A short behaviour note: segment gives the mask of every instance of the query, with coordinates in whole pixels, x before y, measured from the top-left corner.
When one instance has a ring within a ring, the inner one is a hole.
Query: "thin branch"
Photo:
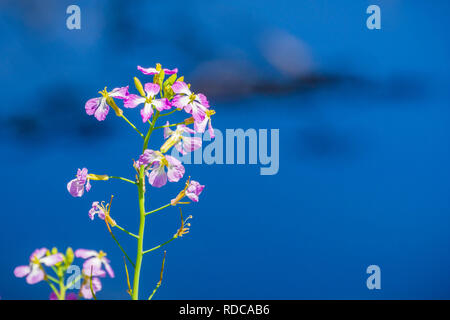
[[[143,254],[145,254],[149,252],[153,251],[165,245],[166,245],[175,239],[176,239],[176,237],[172,237],[171,239],[157,246],[143,252]]]
[[[136,182],[126,178],[115,176],[108,176],[110,177],[108,178],[117,179],[131,183],[135,185],[137,184]]]
[[[143,139],[144,137],[144,135],[138,130],[134,124],[132,124],[122,113],[121,117],[136,131]]]
[[[116,227],[120,230],[126,233],[131,236],[136,238],[139,239],[139,236],[132,233],[123,228],[117,224],[114,226]]]

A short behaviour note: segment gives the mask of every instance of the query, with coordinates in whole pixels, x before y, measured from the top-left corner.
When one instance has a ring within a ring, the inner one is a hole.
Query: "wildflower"
[[[138,96],[139,95],[130,94],[124,102],[124,106],[127,108],[135,108],[140,104],[144,103],[144,107],[141,112],[142,119],[144,123],[149,120],[153,113],[153,106],[159,111],[166,110],[171,108],[171,104],[167,98],[156,99],[154,98],[160,90],[160,85],[153,83],[145,83],[145,91],[146,95]]]
[[[177,196],[177,197],[171,200],[171,205],[176,205],[180,200],[186,196],[191,200],[194,202],[198,202],[199,200],[199,196],[203,190],[205,186],[200,184],[199,182],[193,180],[189,181],[189,178],[186,183],[185,187]]]
[[[167,182],[168,179],[171,182],[176,182],[180,180],[183,176],[185,172],[185,168],[184,167],[179,160],[171,156],[163,155],[160,151],[156,151],[148,149],[139,157],[139,159],[136,164],[138,166],[145,165],[149,183],[154,187],[160,187],[164,186]],[[166,174],[165,167],[167,167],[167,172]],[[152,172],[148,172],[149,169]]]
[[[194,128],[196,132],[200,133],[204,133],[207,125],[208,125],[208,129],[210,136],[211,139],[215,138],[214,130],[212,126],[211,120],[211,116],[215,114],[215,110],[206,110],[204,120],[200,121],[194,121]]]
[[[165,69],[162,69],[160,64],[156,64],[156,68],[144,68],[140,66],[137,66],[137,69],[146,75],[152,75],[159,74],[161,70],[163,70],[166,75],[170,75],[178,73],[178,69],[176,68],[172,70],[164,68]]]
[[[86,102],[85,107],[86,113],[89,115],[94,115],[98,121],[103,121],[106,117],[109,112],[109,105],[113,108],[118,116],[121,116],[121,111],[114,102],[112,98],[125,99],[128,95],[128,86],[126,87],[116,88],[107,93],[106,86],[104,90],[99,92],[103,97],[93,98]]]
[[[88,174],[88,168],[84,168],[82,169],[78,169],[77,173],[76,178],[72,180],[67,184],[67,188],[70,194],[74,197],[81,197],[84,193],[85,188],[88,193],[91,188],[90,180],[107,180],[110,178],[106,175]]]
[[[79,258],[87,259],[83,265],[83,273],[87,275],[98,276],[105,276],[105,272],[102,268],[103,265],[106,271],[112,279],[114,276],[114,272],[110,265],[110,260],[106,258],[106,253],[100,250],[99,252],[94,250],[80,249],[75,250],[75,256]]]
[[[96,201],[92,203],[92,207],[89,211],[89,216],[91,220],[94,220],[95,215],[97,214],[100,219],[105,220],[105,218],[107,222],[114,227],[116,224],[115,220],[112,219],[109,214],[109,210],[110,204],[108,204],[104,205],[104,201],[103,200],[100,204],[98,201]]]
[[[25,265],[16,267],[14,271],[14,276],[21,278],[27,276],[26,281],[29,284],[34,284],[39,282],[45,279],[45,273],[42,267],[42,263],[47,266],[52,266],[64,260],[62,253],[58,253],[51,255],[45,255],[48,251],[47,248],[41,248],[35,250],[30,257],[30,261],[29,265]]]
[[[191,152],[201,147],[202,143],[202,139],[199,137],[192,137],[183,135],[182,133],[195,134],[195,131],[189,128],[183,124],[177,126],[175,131],[171,130],[168,126],[170,126],[168,120],[164,129],[164,138],[167,139],[166,141],[160,149],[160,151],[163,153],[167,152],[174,144],[177,150],[183,155],[187,153],[187,152]]]
[[[172,101],[172,105],[179,109],[184,109],[188,113],[192,114],[195,122],[200,122],[204,120],[206,111],[210,107],[206,96],[200,93],[199,94],[195,94],[191,91],[186,83],[182,81],[176,81],[172,86],[172,90],[177,94]]]
[[[92,291],[93,291],[95,295],[96,293],[102,289],[102,285],[100,279],[97,277],[92,277],[92,290],[91,289],[91,277],[89,276],[83,275],[83,281],[82,285],[80,289],[80,294],[86,299],[91,299],[93,298]]]
[[[72,293],[68,293],[65,297],[65,300],[78,300],[78,296],[74,293],[70,292]],[[58,300],[58,299],[57,295],[53,292],[52,291],[49,297],[49,300]]]

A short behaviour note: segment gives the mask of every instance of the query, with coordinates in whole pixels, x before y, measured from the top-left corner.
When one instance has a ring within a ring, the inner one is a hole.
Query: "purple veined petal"
[[[194,128],[196,132],[200,133],[204,133],[209,119],[210,118],[206,117],[202,120],[204,121],[195,121],[194,124]]]
[[[95,208],[92,207],[89,211],[88,214],[90,219],[93,220],[94,220],[95,216],[96,212],[97,213]]]
[[[178,68],[175,68],[171,70],[169,69],[164,69],[164,73],[167,75],[170,75],[178,73]]]
[[[148,75],[154,75],[160,73],[155,69],[157,68],[144,68],[140,66],[137,66],[137,69],[143,73],[143,74]]]
[[[45,255],[48,250],[48,249],[44,247],[42,248],[36,249],[30,256],[30,261],[31,261],[35,258],[40,259],[45,256]]]
[[[127,108],[134,108],[138,106],[140,104],[145,103],[146,99],[146,98],[133,94],[129,94],[127,98],[124,101],[124,107]]]
[[[87,179],[88,171],[87,167],[82,169],[78,169],[77,172],[77,179],[81,184],[85,184]]]
[[[112,91],[108,93],[108,95],[114,98],[122,99],[126,99],[129,94],[128,92],[129,86],[125,86],[127,87],[122,87],[113,89]]]
[[[74,197],[81,197],[84,193],[84,186],[77,181],[77,179],[72,179],[67,185],[67,189],[70,194]]]
[[[205,95],[200,93],[196,95],[196,97],[198,100],[205,108],[209,108],[210,106],[208,101]]]
[[[186,83],[181,81],[177,81],[172,85],[172,89],[175,93],[180,94],[184,94],[189,96],[192,93]]]
[[[202,144],[202,139],[199,137],[192,137],[182,136],[183,148],[186,152],[191,152],[201,148]]]
[[[149,175],[148,178],[149,183],[154,187],[155,187],[159,188],[163,186],[167,183],[167,175],[164,169],[164,166],[159,165],[153,169]]]
[[[24,266],[19,266],[14,269],[14,274],[16,277],[21,278],[27,275],[31,272],[31,268],[29,266],[23,265]]]
[[[148,96],[153,98],[153,97],[159,93],[160,87],[158,84],[152,83],[147,83],[144,85],[144,89]]]
[[[169,110],[171,107],[171,105],[168,99],[167,98],[164,98],[160,99],[156,99],[152,101],[152,103],[158,111]]]
[[[45,258],[40,259],[40,262],[47,266],[52,266],[59,262],[62,262],[64,259],[63,255],[61,253],[57,253],[49,256],[43,257]]]
[[[86,113],[89,115],[93,115],[97,109],[100,103],[101,98],[94,98],[90,99],[86,102],[85,107]]]
[[[184,108],[189,102],[190,100],[188,96],[185,96],[177,95],[171,100],[172,106],[173,106],[180,110]]]
[[[99,121],[104,121],[109,112],[109,107],[106,102],[106,100],[105,98],[101,98],[101,100],[99,106],[96,111],[95,110],[94,117]]]
[[[141,109],[141,115],[143,122],[144,123],[148,121],[151,117],[153,114],[153,109],[151,104],[147,103],[145,103],[144,108]]]
[[[204,110],[203,110],[197,106],[199,106],[198,104],[194,104],[197,102],[194,102],[188,105],[192,107],[192,115],[194,119],[195,122],[202,122],[205,118],[206,116]]]
[[[43,280],[44,278],[44,273],[40,268],[38,265],[32,265],[31,270],[26,279],[26,282],[31,285],[34,284],[35,284]]]
[[[115,277],[114,272],[112,268],[109,263],[109,260],[105,258],[103,258],[103,263],[105,267],[105,269],[111,278],[114,278]]]
[[[78,258],[87,259],[98,255],[98,252],[94,250],[82,249],[77,249],[74,254]]]
[[[186,196],[194,202],[198,202],[199,200],[199,196],[203,190],[205,186],[204,185],[200,185],[197,181],[192,180],[189,185],[185,192]]]
[[[150,164],[158,158],[158,157],[155,153],[155,151],[150,149],[146,149],[140,156],[138,160],[138,165],[148,165]]]
[[[168,169],[167,176],[169,181],[172,182],[176,182],[180,180],[183,176],[185,172],[185,169],[181,162],[177,159],[171,156],[166,155],[168,156],[165,156],[169,164]]]

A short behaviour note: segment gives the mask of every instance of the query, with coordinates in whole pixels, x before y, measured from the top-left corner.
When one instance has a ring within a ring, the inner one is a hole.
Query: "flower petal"
[[[144,123],[148,121],[151,117],[153,113],[153,109],[151,104],[147,103],[145,103],[144,108],[141,109],[141,115],[143,122]]]
[[[167,98],[164,98],[160,99],[156,99],[152,101],[152,103],[158,111],[169,110],[171,107],[171,105],[168,99]]]
[[[44,273],[40,268],[38,265],[33,265],[31,269],[31,271],[28,275],[26,279],[26,282],[31,285],[34,284],[35,284],[43,280],[44,278]]]
[[[72,179],[67,185],[67,189],[70,194],[74,197],[81,197],[84,193],[84,185],[80,184],[77,179]]]
[[[167,176],[166,174],[163,166],[156,166],[151,172],[148,177],[148,180],[151,185],[158,188],[164,186],[167,182]]]
[[[27,275],[31,272],[31,268],[28,266],[22,265],[24,266],[19,266],[14,269],[14,275],[19,278],[21,278]]]
[[[127,108],[134,108],[140,104],[145,102],[146,99],[145,98],[134,94],[130,94],[124,101],[124,107]]]
[[[166,155],[168,156],[165,156],[169,164],[167,175],[169,181],[172,182],[176,182],[180,180],[183,176],[185,172],[185,169],[181,162],[177,159],[171,156]]]
[[[180,94],[190,95],[192,93],[189,88],[187,84],[185,82],[181,81],[177,81],[172,85],[172,89],[175,93]]]
[[[191,152],[200,148],[201,148],[202,144],[202,139],[199,137],[192,137],[182,136],[183,145],[183,149],[187,152]]]
[[[109,263],[109,260],[105,258],[102,261],[104,265],[107,272],[111,278],[114,278],[115,277],[114,272]]]
[[[100,103],[101,98],[94,98],[90,99],[86,102],[85,107],[86,113],[89,115],[93,115],[97,109]]]
[[[158,84],[152,83],[146,83],[144,86],[144,90],[146,91],[147,95],[153,98],[153,97],[159,93],[160,87]]]
[[[98,252],[94,250],[82,249],[77,249],[74,254],[78,258],[87,259],[91,257],[99,255],[98,254]]]
[[[49,256],[43,257],[45,258],[39,259],[41,260],[39,261],[47,266],[52,266],[59,262],[62,262],[64,259],[63,255],[61,253],[57,253]]]
[[[129,94],[128,92],[129,86],[125,86],[127,87],[122,87],[113,89],[112,91],[108,93],[108,95],[114,98],[122,99],[126,99]]]
[[[188,96],[177,95],[171,100],[172,106],[173,106],[180,110],[184,108],[189,102],[190,100]]]
[[[208,101],[205,95],[200,93],[196,95],[196,97],[198,100],[205,108],[209,108],[210,106]]]
[[[137,69],[143,73],[143,74],[148,75],[154,75],[159,73],[160,72],[155,69],[157,68],[144,68],[140,66],[137,66]]]
[[[31,261],[35,258],[40,259],[45,256],[46,253],[48,249],[44,247],[42,248],[36,249],[30,256],[30,261]]]
[[[101,98],[100,104],[94,114],[95,118],[99,121],[101,121],[105,120],[106,117],[109,112],[109,107],[106,102],[106,100],[105,98]]]

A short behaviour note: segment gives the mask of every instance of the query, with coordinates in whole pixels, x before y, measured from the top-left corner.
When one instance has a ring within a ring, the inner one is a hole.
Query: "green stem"
[[[162,116],[167,116],[174,113],[175,112],[179,110],[175,108],[175,109],[169,112],[164,114],[160,114],[160,118]]]
[[[117,179],[131,183],[135,185],[137,184],[136,182],[129,179],[123,178],[124,177],[113,176],[109,176],[110,177],[108,178]]]
[[[135,265],[124,249],[119,242],[112,232],[111,230],[110,234],[111,236],[118,246],[123,253],[132,265],[134,268],[135,266]]]
[[[131,236],[136,238],[139,239],[139,236],[136,235],[128,231],[120,226],[116,224],[115,227],[116,227],[120,230],[126,233]]]
[[[82,278],[82,275],[78,275],[73,281],[67,284],[66,285],[66,289],[71,289],[72,286]]]
[[[64,276],[61,276],[59,281],[59,285],[60,291],[59,300],[65,300],[66,290],[66,288],[64,284]]]
[[[137,129],[135,125],[130,122],[123,114],[121,117],[137,132],[143,139],[144,137],[144,135]]]
[[[135,269],[133,282],[132,299],[137,301],[139,297],[139,289],[140,273],[142,264],[143,254],[143,244],[145,224],[145,166],[141,165],[139,172],[138,193],[139,206],[140,214],[140,223],[139,228],[137,248],[137,253]],[[149,129],[144,140],[143,148],[143,152],[147,149],[149,140],[152,133],[154,129],[156,121],[159,116],[159,111],[156,111],[154,115]]]
[[[178,125],[185,124],[184,120],[183,122],[181,122],[173,124],[166,125],[157,127],[154,128],[154,130],[163,128],[176,126]]]
[[[146,213],[145,214],[146,216],[156,212],[163,209],[168,207],[171,206],[171,203],[168,204],[163,206],[159,208]]]
[[[59,291],[56,288],[48,279],[46,279],[47,283],[48,283],[52,290],[55,294],[59,300],[61,300],[60,297]]]
[[[165,245],[166,245],[175,239],[177,238],[175,237],[174,237],[169,240],[157,246],[143,252],[144,254],[155,250]]]

